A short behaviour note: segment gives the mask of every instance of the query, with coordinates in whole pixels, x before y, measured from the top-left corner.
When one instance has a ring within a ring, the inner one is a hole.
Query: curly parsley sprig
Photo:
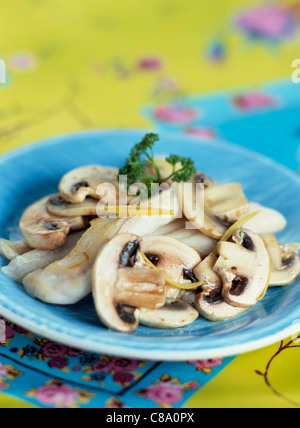
[[[156,165],[154,156],[153,147],[159,140],[159,136],[153,133],[149,133],[144,136],[142,141],[134,146],[131,151],[129,157],[126,161],[124,167],[119,170],[119,175],[127,175],[127,184],[128,188],[133,184],[139,182],[145,184],[151,195],[151,186],[154,182],[160,184],[172,180],[175,182],[185,182],[191,179],[191,177],[195,174],[196,170],[192,159],[178,156],[176,155],[171,155],[166,158],[166,162],[172,166],[173,170],[171,174],[167,177],[162,177],[158,166]],[[146,169],[150,164],[153,168],[154,174],[150,174]],[[181,162],[181,168],[176,170],[176,166]]]

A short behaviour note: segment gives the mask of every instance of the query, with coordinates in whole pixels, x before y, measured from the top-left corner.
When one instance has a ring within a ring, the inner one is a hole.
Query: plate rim
[[[298,333],[300,329],[300,319],[298,324],[292,324],[288,327],[273,334],[241,344],[235,344],[221,347],[197,350],[193,349],[188,351],[190,357],[186,357],[186,350],[165,349],[161,351],[153,349],[147,349],[135,348],[134,345],[129,343],[126,347],[105,343],[96,342],[70,335],[39,324],[27,318],[23,318],[0,303],[0,312],[3,316],[30,331],[47,338],[79,349],[83,348],[90,352],[103,353],[131,358],[145,358],[146,351],[148,360],[172,361],[200,359],[221,358],[234,356],[257,350],[271,345],[288,337]],[[141,128],[102,128],[100,129],[93,129],[55,135],[25,145],[10,151],[0,156],[0,165],[13,158],[38,148],[60,143],[63,140],[67,141],[71,138],[82,138],[83,135],[89,136],[97,134],[126,133],[149,132],[149,129]],[[266,163],[287,175],[300,187],[300,182],[296,173],[263,154],[259,153],[219,138],[213,138],[211,144],[215,147],[219,147],[226,148],[237,153],[241,153],[254,159]],[[176,132],[162,131],[152,129],[152,131],[163,135],[180,138],[186,137],[188,140],[196,144],[202,141],[207,144],[207,140],[192,136]]]

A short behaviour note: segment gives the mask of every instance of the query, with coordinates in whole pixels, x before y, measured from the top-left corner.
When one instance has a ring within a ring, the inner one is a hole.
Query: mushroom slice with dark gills
[[[194,274],[199,281],[204,281],[202,288],[203,290],[208,291],[215,289],[222,289],[222,281],[219,275],[214,271],[214,267],[217,261],[217,257],[212,253],[204,259],[201,263],[194,268]]]
[[[0,241],[0,255],[1,255],[8,260],[12,261],[13,260],[17,257],[24,254],[29,251],[31,250],[31,248],[28,243],[24,240],[15,242],[1,238]]]
[[[72,231],[81,230],[85,228],[87,224],[87,220],[80,216],[74,217],[67,217],[55,216],[49,213],[47,209],[47,204],[50,197],[48,196],[31,205],[24,213],[19,224],[21,230],[26,240],[30,247],[44,251],[54,250],[61,247],[65,244],[68,234]]]
[[[88,195],[98,200],[104,197],[104,193],[108,193],[106,196],[109,201],[109,194],[111,191],[112,204],[115,204],[115,197],[119,185],[118,180],[119,170],[116,168],[93,165],[91,166],[86,166],[75,169],[65,175],[60,182],[59,187],[59,191],[63,199],[71,203],[82,203]],[[98,185],[102,185],[100,195],[97,191]],[[113,193],[111,185],[116,189]],[[108,184],[107,188],[103,185],[106,183]]]
[[[220,289],[216,288],[206,292],[199,293],[196,297],[194,302],[199,314],[210,321],[216,322],[220,322],[228,320],[233,319],[242,314],[248,309],[246,308],[235,307],[225,302],[222,296],[222,293]]]
[[[55,195],[48,199],[47,206],[47,210],[52,214],[58,216],[68,217],[81,216],[97,216],[97,207],[98,201],[95,199],[89,197],[85,199],[82,203],[74,204],[66,201],[59,195]]]
[[[300,248],[299,244],[279,244],[275,236],[270,234],[261,236],[264,242],[267,250],[269,254],[271,262],[271,269],[270,286],[282,286],[287,285],[294,281],[299,275],[300,271],[300,260],[298,254]]]
[[[164,305],[165,301],[165,272],[157,270],[154,271],[143,267],[134,267],[135,256],[141,243],[141,238],[136,235],[124,233],[116,236],[107,244],[99,254],[96,260],[93,271],[93,295],[96,309],[99,317],[105,325],[116,330],[124,332],[130,332],[137,328],[139,322],[134,309],[130,317],[123,307],[140,308],[155,310]]]
[[[25,253],[16,257],[6,266],[1,269],[2,273],[14,280],[21,283],[26,276],[35,271],[39,269],[42,269],[54,262],[61,259],[67,255],[75,246],[81,237],[83,232],[76,232],[68,235],[67,240],[64,246],[59,248],[55,250],[47,251],[43,251],[35,249],[31,249]]]
[[[205,318],[211,321],[219,322],[234,318],[245,312],[245,309],[232,306],[225,302],[222,296],[222,280],[218,274],[214,271],[214,267],[217,261],[217,257],[213,254],[211,254],[203,260],[194,270],[194,274],[199,280],[204,281],[202,288],[202,292],[196,295],[194,302],[195,305],[200,314]]]
[[[181,328],[192,323],[197,319],[199,315],[197,310],[193,307],[187,303],[181,300],[171,299],[166,299],[165,305],[158,309],[152,310],[142,309],[138,309],[135,314],[141,324],[147,326],[154,328],[165,329],[174,329]]]
[[[156,268],[165,271],[168,278],[176,284],[182,284],[196,282],[198,281],[193,274],[194,267],[198,265],[201,260],[199,253],[192,248],[176,239],[165,236],[145,236],[143,240],[141,248],[146,257],[154,264]],[[166,297],[176,299],[181,289],[168,284],[166,287]],[[141,265],[145,266],[145,261],[138,251],[137,258],[137,263],[141,263]]]
[[[217,250],[219,256],[214,269],[223,280],[222,296],[227,303],[234,306],[247,308],[254,305],[263,298],[269,285],[270,275],[270,258],[263,241],[258,235],[249,230],[240,228],[236,230],[232,236],[232,242],[223,241],[218,243]]]

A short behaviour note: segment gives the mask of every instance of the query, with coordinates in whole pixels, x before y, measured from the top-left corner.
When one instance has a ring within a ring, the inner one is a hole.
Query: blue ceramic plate
[[[74,306],[51,306],[33,299],[26,294],[20,285],[0,274],[0,314],[42,336],[88,351],[145,359],[168,360],[184,360],[214,358],[234,355],[264,347],[298,332],[300,328],[300,279],[286,288],[270,289],[265,298],[247,313],[237,319],[221,323],[212,323],[200,318],[191,325],[179,330],[169,331],[140,327],[132,334],[125,334],[109,330],[100,323],[95,312],[91,296]],[[1,238],[20,238],[17,224],[26,207],[43,196],[56,192],[58,183],[63,174],[79,166],[99,163],[104,165],[121,166],[132,145],[141,140],[145,130],[113,130],[109,131],[94,131],[56,137],[18,150],[0,158],[1,181],[0,186],[0,222]],[[288,228],[278,236],[282,242],[300,241],[299,221],[300,217],[300,182],[296,175],[268,159],[248,151],[221,141],[200,141],[192,137],[162,133],[157,150],[160,154],[174,153],[192,157],[196,162],[196,166],[220,182],[241,182],[249,199],[281,211],[288,218]],[[5,261],[1,259],[0,264],[4,265]]]

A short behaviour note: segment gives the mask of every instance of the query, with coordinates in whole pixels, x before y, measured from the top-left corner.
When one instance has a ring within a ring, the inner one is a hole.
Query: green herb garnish
[[[176,155],[171,155],[166,158],[166,162],[170,164],[173,168],[172,173],[167,177],[162,177],[159,169],[155,162],[153,150],[154,144],[159,141],[159,135],[152,133],[147,133],[141,142],[135,145],[132,149],[129,157],[126,161],[125,166],[119,170],[119,175],[127,175],[127,187],[129,188],[132,184],[140,182],[146,186],[151,196],[151,185],[155,183],[159,184],[167,182],[168,180],[172,180],[175,182],[185,182],[191,179],[191,177],[195,174],[196,170],[192,159],[178,156]],[[154,176],[147,171],[147,166],[151,165],[155,173]],[[176,167],[181,162],[182,167],[176,171]]]

